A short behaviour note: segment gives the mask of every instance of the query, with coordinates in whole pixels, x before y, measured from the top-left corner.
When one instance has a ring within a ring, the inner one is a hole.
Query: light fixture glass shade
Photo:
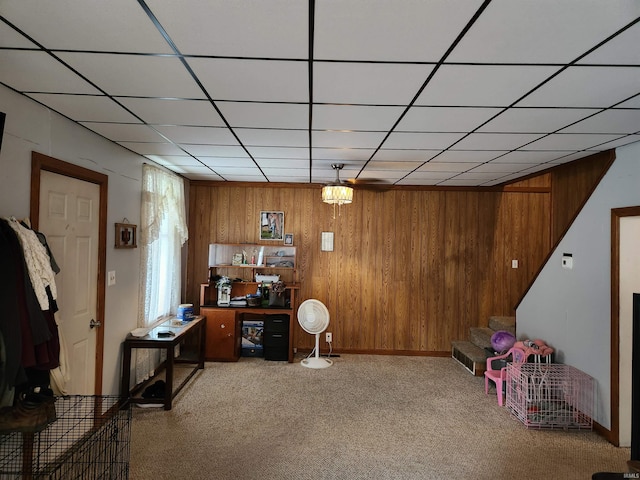
[[[322,198],[323,202],[330,204],[336,204],[340,205],[347,204],[351,203],[353,199],[353,190],[350,186],[344,185],[325,185],[322,190]]]

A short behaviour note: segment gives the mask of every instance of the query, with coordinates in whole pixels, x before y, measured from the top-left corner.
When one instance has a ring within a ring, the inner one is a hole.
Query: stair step
[[[502,330],[507,331],[515,335],[516,331],[516,322],[515,317],[511,316],[491,316],[489,319],[489,326],[492,330],[497,331]]]
[[[485,351],[481,348],[468,341],[452,341],[452,357],[462,365],[475,376],[482,376],[486,368],[486,361],[487,355]]]
[[[486,348],[491,349],[492,347],[491,340],[491,336],[496,332],[490,328],[484,327],[471,327],[469,330],[469,341],[482,349]]]

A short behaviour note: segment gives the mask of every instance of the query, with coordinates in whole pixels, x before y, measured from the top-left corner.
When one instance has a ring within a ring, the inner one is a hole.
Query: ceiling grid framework
[[[189,3],[154,0],[113,0],[109,2],[3,0],[0,4],[0,83],[38,102],[106,138],[192,180],[250,182],[326,183],[334,179],[333,163],[345,163],[341,177],[390,186],[496,186],[605,150],[640,141],[640,2],[633,0],[308,0],[195,0]]]

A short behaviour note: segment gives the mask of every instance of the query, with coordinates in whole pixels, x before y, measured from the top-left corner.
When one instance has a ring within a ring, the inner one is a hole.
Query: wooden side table
[[[135,337],[129,333],[124,342],[124,349],[121,394],[122,399],[141,404],[163,402],[165,411],[171,409],[173,399],[199,369],[203,369],[205,360],[206,328],[206,317],[199,316],[190,321],[175,325],[177,319],[171,319],[155,327],[145,337]],[[158,373],[165,369],[165,394],[164,399],[135,396],[142,390],[144,386],[152,383],[153,378],[130,389],[130,382],[132,350],[136,348],[149,349],[164,349],[166,353],[166,361],[156,369]],[[175,364],[187,364],[193,367],[184,380],[175,389],[173,385]],[[176,345],[181,345],[181,353],[179,357],[175,358],[175,349]],[[163,336],[163,332],[170,332],[174,335]]]

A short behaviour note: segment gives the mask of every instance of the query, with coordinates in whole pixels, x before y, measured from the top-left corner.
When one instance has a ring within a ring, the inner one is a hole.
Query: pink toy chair
[[[524,363],[526,360],[526,354],[521,348],[514,347],[504,354],[487,358],[486,363],[486,371],[484,372],[485,380],[485,394],[488,394],[490,380],[495,383],[497,392],[498,403],[501,407],[504,403],[503,392],[503,385],[506,378],[506,366],[499,369],[493,369],[492,362],[496,360],[503,360],[511,357],[513,363]]]

